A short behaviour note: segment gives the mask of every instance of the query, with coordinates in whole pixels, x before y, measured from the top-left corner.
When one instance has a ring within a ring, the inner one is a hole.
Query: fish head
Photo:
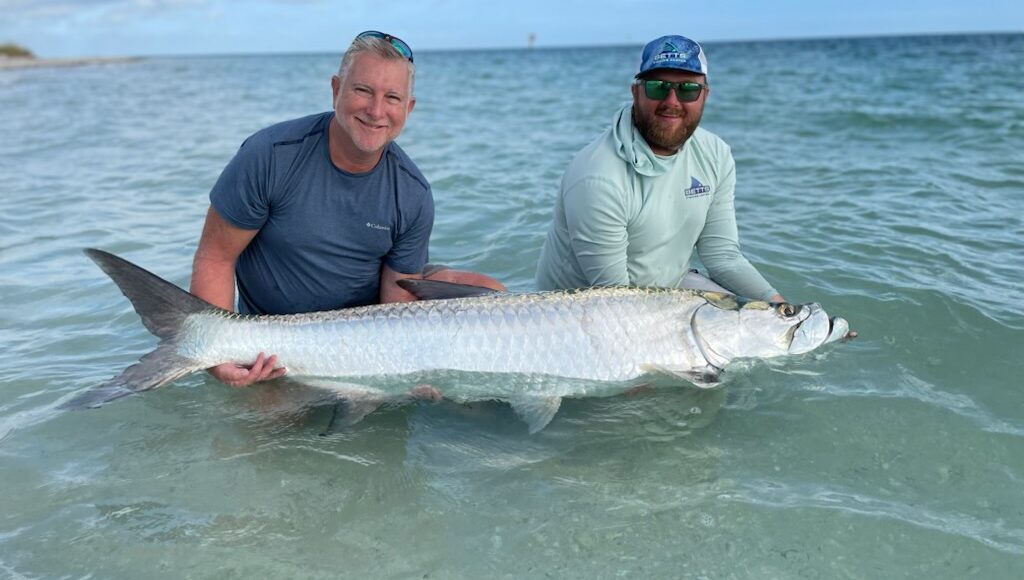
[[[707,303],[699,307],[694,314],[693,329],[698,344],[709,363],[720,368],[735,358],[766,358],[805,353],[846,336],[849,331],[849,324],[845,319],[838,317],[831,318],[818,303],[797,304],[756,301],[742,302],[732,297],[727,298],[706,292]]]

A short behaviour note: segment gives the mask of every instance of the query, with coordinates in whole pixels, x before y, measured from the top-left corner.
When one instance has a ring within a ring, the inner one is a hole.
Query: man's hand
[[[420,384],[410,390],[407,396],[411,399],[416,400],[429,401],[427,402],[436,403],[442,400],[443,396],[440,390],[429,384]]]
[[[227,363],[206,369],[211,375],[223,384],[233,387],[246,387],[258,382],[274,379],[285,375],[287,370],[285,367],[275,368],[277,361],[276,355],[267,356],[261,351],[254,363],[248,367],[231,363]]]

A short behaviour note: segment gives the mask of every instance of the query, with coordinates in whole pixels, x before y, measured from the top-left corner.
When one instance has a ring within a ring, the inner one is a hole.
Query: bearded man
[[[639,72],[632,83],[632,101],[618,112],[611,127],[576,156],[564,174],[551,223],[537,268],[537,286],[542,290],[619,285],[682,287],[722,290],[755,299],[784,302],[783,298],[740,252],[734,206],[735,163],[729,146],[719,137],[698,127],[710,89],[707,80],[707,59],[698,42],[672,34],[650,42],[643,50]],[[690,270],[690,258],[695,248],[714,283]]]

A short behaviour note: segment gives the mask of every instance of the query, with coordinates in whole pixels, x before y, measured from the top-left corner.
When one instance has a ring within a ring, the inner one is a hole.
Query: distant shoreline
[[[0,70],[11,70],[35,68],[60,67],[70,67],[122,63],[138,61],[142,57],[101,57],[79,58],[66,58],[54,59],[27,57],[12,57],[0,56]]]

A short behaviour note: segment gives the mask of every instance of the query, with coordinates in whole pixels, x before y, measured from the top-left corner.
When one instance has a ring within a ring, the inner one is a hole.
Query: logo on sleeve
[[[702,183],[694,177],[691,177],[691,186],[683,191],[686,198],[692,198],[705,196],[711,193],[711,187]]]

